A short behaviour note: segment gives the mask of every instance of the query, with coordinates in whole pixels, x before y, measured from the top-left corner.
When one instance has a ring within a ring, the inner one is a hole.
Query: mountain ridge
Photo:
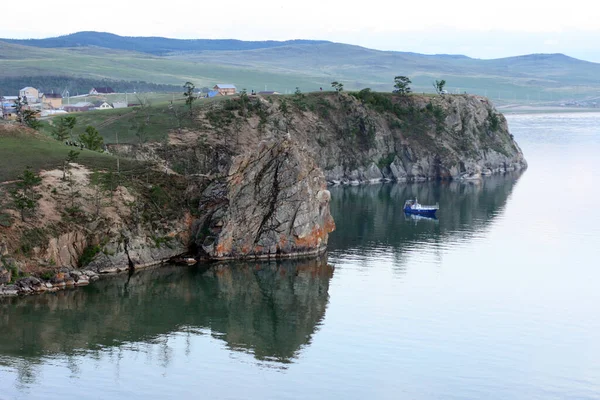
[[[434,80],[446,80],[449,93],[469,93],[489,96],[495,100],[515,102],[546,101],[594,100],[600,90],[600,64],[575,58],[561,53],[541,53],[491,59],[480,59],[454,54],[423,54],[411,52],[383,51],[350,44],[306,40],[247,42],[231,39],[172,39],[156,37],[123,37],[109,33],[81,32],[56,38],[0,41],[0,78],[12,80],[35,76],[51,77],[55,76],[120,81],[143,81],[156,84],[179,85],[189,80],[199,87],[210,87],[218,82],[233,82],[240,88],[259,90],[276,90],[283,93],[292,93],[297,86],[303,91],[327,90],[333,80],[342,82],[347,90],[355,90],[367,87],[380,91],[392,91],[394,77],[400,75],[408,76],[413,82],[411,86],[415,92],[432,92]],[[4,93],[9,83],[13,89],[15,82],[5,80]]]
[[[158,36],[123,36],[108,32],[90,31],[81,31],[68,34],[45,38],[16,39],[12,38],[0,38],[0,42],[42,48],[97,47],[118,50],[131,50],[149,54],[162,55],[169,52],[182,51],[186,52],[205,51],[239,51],[261,49],[265,49],[295,45],[334,44],[356,47],[382,53],[413,55],[427,57],[451,59],[464,59],[485,61],[521,59],[526,58],[560,58],[579,61],[594,64],[599,64],[592,61],[584,60],[561,53],[538,53],[520,54],[512,56],[495,58],[480,58],[472,57],[462,54],[437,53],[431,54],[391,50],[381,50],[353,44],[326,40],[306,39],[274,40],[250,41],[235,38],[207,39],[200,38],[192,39],[183,39]],[[165,47],[165,43],[174,47]],[[136,44],[139,48],[132,48]]]
[[[83,31],[56,37],[37,39],[0,39],[3,42],[28,46],[44,48],[62,48],[95,46],[113,49],[137,51],[150,54],[159,55],[169,52],[185,50],[190,51],[217,50],[246,50],[258,48],[266,48],[282,46],[288,44],[309,44],[322,43],[327,41],[296,39],[298,40],[278,41],[271,40],[263,41],[245,41],[237,39],[177,39],[155,36],[146,37],[122,36],[106,32]]]

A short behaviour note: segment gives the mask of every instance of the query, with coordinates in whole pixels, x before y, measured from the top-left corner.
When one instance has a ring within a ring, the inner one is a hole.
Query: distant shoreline
[[[600,108],[580,107],[571,107],[549,106],[496,106],[497,110],[504,114],[546,114],[569,113],[600,113]]]

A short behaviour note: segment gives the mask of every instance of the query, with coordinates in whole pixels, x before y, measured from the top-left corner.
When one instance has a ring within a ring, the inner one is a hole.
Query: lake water
[[[332,210],[338,229],[330,238],[330,251],[326,257],[278,263],[236,263],[196,267],[167,267],[104,280],[86,288],[36,297],[0,300],[0,399],[142,399],[157,398],[280,399],[600,399],[600,213],[597,204],[600,194],[600,114],[509,115],[509,126],[524,151],[530,167],[525,173],[495,176],[476,183],[426,183],[406,185],[391,184],[332,189]],[[440,203],[438,220],[407,218],[400,209],[405,199],[416,195],[422,203]]]

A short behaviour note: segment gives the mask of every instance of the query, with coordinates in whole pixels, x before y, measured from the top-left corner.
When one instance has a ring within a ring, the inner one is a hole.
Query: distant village
[[[82,112],[97,110],[104,110],[115,109],[139,106],[141,104],[136,103],[137,98],[132,94],[132,102],[125,101],[111,102],[107,100],[107,96],[118,94],[110,87],[96,87],[92,88],[87,95],[83,95],[71,97],[64,97],[60,94],[56,93],[43,93],[33,87],[25,87],[19,91],[18,95],[8,96],[0,96],[0,118],[9,119],[15,119],[15,102],[19,98],[27,100],[26,108],[38,112],[41,117],[59,114]],[[231,84],[217,84],[212,89],[207,92],[197,92],[196,96],[200,98],[211,98],[221,96],[231,96],[237,94],[237,89],[235,85]],[[256,92],[252,91],[251,95],[274,95],[280,93],[273,91],[268,91]],[[98,97],[99,100],[72,102],[78,98],[86,98],[91,96]]]

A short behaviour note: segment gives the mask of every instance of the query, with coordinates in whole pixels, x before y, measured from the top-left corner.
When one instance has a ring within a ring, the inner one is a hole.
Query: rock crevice
[[[234,158],[227,176],[214,182],[203,192],[199,209],[200,218],[196,222],[194,235],[196,246],[210,259],[290,257],[299,255],[319,253],[325,249],[329,233],[334,229],[335,225],[329,211],[329,197],[324,177],[308,153],[290,139],[263,141],[255,152],[249,152]]]

